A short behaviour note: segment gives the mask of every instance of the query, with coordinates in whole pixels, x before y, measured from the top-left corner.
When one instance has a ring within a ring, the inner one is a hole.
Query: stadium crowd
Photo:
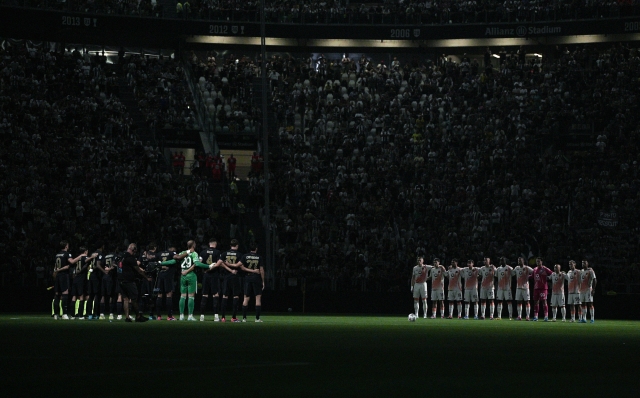
[[[279,233],[281,272],[286,275],[323,276],[358,285],[360,280],[385,281],[384,286],[402,285],[405,264],[418,254],[432,254],[447,258],[466,252],[479,259],[484,255],[533,258],[532,253],[543,253],[551,261],[565,262],[576,252],[590,257],[598,267],[614,263],[626,265],[637,256],[638,183],[636,105],[640,60],[636,50],[617,45],[607,49],[580,47],[556,51],[557,59],[544,61],[515,56],[482,68],[478,60],[415,59],[402,63],[369,60],[357,61],[274,57],[269,63],[273,106],[280,124],[281,156],[273,158],[274,219]],[[569,125],[588,122],[604,127],[597,140],[607,146],[589,140],[586,150],[565,152],[551,144]],[[620,215],[617,228],[609,229],[597,226],[598,210],[612,210]],[[618,239],[618,245],[607,245],[607,239]]]
[[[612,18],[634,15],[638,12],[635,0],[596,0],[584,2],[559,2],[547,0],[527,1],[500,1],[496,0],[478,1],[440,1],[392,0],[376,2],[322,1],[309,0],[298,2],[283,0],[267,0],[265,4],[265,17],[267,22],[278,23],[352,23],[425,24],[522,22]],[[167,3],[155,0],[134,1],[114,0],[71,0],[64,2],[49,0],[3,0],[8,5],[55,9],[78,12],[145,16],[189,18],[213,20],[259,22],[260,1],[241,2],[233,0],[186,0]],[[163,10],[170,5],[176,9],[175,14]]]
[[[218,232],[217,225],[211,222],[207,197],[198,193],[183,177],[171,173],[158,148],[149,142],[142,142],[132,124],[129,112],[118,98],[120,79],[127,75],[117,66],[106,64],[104,57],[75,50],[54,51],[22,42],[5,41],[0,53],[0,134],[3,142],[0,159],[2,203],[0,250],[9,261],[3,265],[3,283],[23,283],[34,276],[43,285],[50,275],[51,253],[61,239],[68,239],[73,247],[103,241],[112,247],[122,247],[131,241],[179,241],[197,231],[210,237]],[[136,61],[134,56],[126,65]],[[168,106],[167,113],[175,108]]]
[[[605,288],[628,275],[638,280],[637,266],[625,267],[638,258],[638,229],[637,98],[640,59],[635,49],[618,44],[608,48],[578,47],[558,51],[544,60],[516,55],[487,60],[417,57],[387,62],[366,57],[335,59],[274,55],[267,64],[273,110],[279,126],[272,149],[272,219],[276,234],[278,277],[302,277],[322,279],[318,289],[405,289],[409,270],[417,254],[437,255],[445,261],[455,256],[531,258],[538,254],[563,265],[574,255],[591,260]],[[64,237],[76,244],[101,240],[120,246],[132,241],[179,242],[195,235],[199,245],[209,236],[225,236],[213,216],[217,211],[206,180],[173,174],[159,156],[158,147],[140,141],[117,94],[121,78],[135,87],[142,110],[147,100],[152,121],[188,123],[193,117],[175,97],[186,93],[175,62],[132,57],[113,67],[101,57],[75,51],[55,52],[19,43],[7,46],[0,52],[2,152],[2,251],[15,273],[35,275]],[[210,112],[224,128],[252,128],[255,118],[249,81],[258,74],[261,59],[229,54],[216,59],[210,54],[192,54],[190,58],[199,86],[209,93]],[[588,139],[584,150],[560,150],[564,130],[574,124],[599,126],[597,139]],[[252,173],[246,205],[260,209],[264,175]],[[599,211],[618,214],[616,227],[598,226]],[[157,113],[164,94],[174,112]],[[237,186],[222,203],[237,205]],[[172,79],[171,89],[157,77]]]

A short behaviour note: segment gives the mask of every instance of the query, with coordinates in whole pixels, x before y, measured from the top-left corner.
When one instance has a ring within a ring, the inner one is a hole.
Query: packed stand
[[[419,1],[393,0],[377,2],[319,1],[306,0],[301,2],[294,2],[287,0],[268,0],[265,5],[265,18],[268,23],[393,24],[436,24],[469,23],[524,22],[588,19],[617,18],[621,16],[632,16],[638,14],[636,0],[598,0],[583,2],[560,2],[548,0],[528,1],[500,1],[496,0],[478,1]],[[4,4],[11,5],[89,13],[163,17],[173,15],[177,18],[256,22],[260,20],[260,1],[209,0],[175,1],[176,14],[163,12],[163,3],[156,0],[130,1],[118,0],[74,0],[63,2],[48,0],[4,0]]]
[[[26,44],[6,41],[0,53],[0,134],[3,142],[0,159],[2,206],[0,251],[6,261],[1,264],[3,284],[44,283],[50,274],[53,253],[57,253],[61,239],[70,240],[73,252],[81,245],[93,245],[100,241],[105,242],[113,250],[131,241],[144,242],[156,241],[161,245],[180,242],[197,231],[205,237],[219,232],[209,218],[208,198],[181,177],[174,175],[163,165],[158,148],[151,143],[141,141],[131,126],[130,114],[117,97],[120,75],[114,74],[103,56],[75,51],[51,51]]]
[[[155,57],[139,55],[132,55],[123,59],[122,71],[126,74],[127,82],[132,88],[136,97],[140,109],[145,116],[149,127],[153,129],[173,128],[180,129],[199,129],[199,124],[196,117],[191,94],[188,85],[186,84],[184,72],[178,61],[170,57],[159,56]]]
[[[163,17],[163,5],[156,0],[69,0],[65,1],[51,0],[3,0],[0,4],[11,6],[27,7],[31,8],[46,9],[83,13],[102,14],[115,14],[127,16]]]
[[[527,2],[521,1],[443,1],[442,2],[393,0],[377,2],[311,1],[294,2],[286,0],[270,0],[265,3],[265,18],[268,23],[375,24],[436,24],[469,23],[522,22],[612,18],[635,15],[637,7],[635,1],[612,1],[602,0],[579,3],[573,2],[566,3],[544,0]],[[241,2],[226,0],[195,0],[189,3],[189,11],[180,11],[179,16],[189,18],[229,21],[239,21],[256,22],[260,21],[260,1]]]
[[[548,263],[557,262],[566,267],[569,258],[588,258],[607,277],[624,271],[638,256],[639,187],[637,104],[640,59],[636,50],[617,45],[606,51],[588,47],[558,49],[555,60],[528,60],[523,56],[504,57],[499,65],[480,67],[480,61],[463,57],[461,61],[417,59],[402,63],[396,58],[390,65],[366,58],[336,60],[274,57],[268,64],[269,71],[288,70],[271,82],[273,108],[280,124],[280,148],[272,158],[274,222],[278,232],[280,275],[324,278],[320,288],[341,288],[393,290],[404,287],[417,253],[449,260],[454,257],[473,258],[506,256],[513,264],[518,256],[544,255]],[[592,141],[586,151],[562,151],[553,144],[555,135],[563,133],[564,119],[574,124],[589,121],[602,128],[600,140],[608,142],[605,148]],[[598,227],[598,211],[616,211],[620,216],[615,228]],[[608,245],[605,239],[618,239],[619,245]]]

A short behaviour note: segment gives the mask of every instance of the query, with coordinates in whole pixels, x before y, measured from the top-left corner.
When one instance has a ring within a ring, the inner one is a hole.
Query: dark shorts
[[[533,296],[533,300],[536,301],[542,300],[546,300],[548,295],[548,291],[547,290],[539,289],[534,289]]]
[[[174,286],[174,276],[175,272],[171,271],[162,271],[158,273],[157,280],[157,286],[159,294],[165,294],[173,292]]]
[[[140,284],[140,295],[143,296],[147,296],[152,294],[153,293],[154,281],[149,281],[143,278]]]
[[[56,275],[55,283],[54,288],[54,293],[57,294],[61,294],[64,292],[69,290],[69,275],[66,273],[61,273]]]
[[[77,276],[73,278],[70,295],[76,297],[83,296],[85,293],[85,288],[86,276],[80,275],[82,276]]]
[[[240,285],[239,278],[235,275],[228,275],[224,277],[222,288],[222,292],[223,296],[227,296],[231,295],[235,297],[240,295],[241,286]]]
[[[219,294],[220,290],[220,279],[218,274],[204,273],[202,281],[202,295],[214,295]]]
[[[86,292],[87,290],[87,295],[93,296],[98,295],[101,293],[101,283],[100,279],[96,278],[92,279],[87,280],[87,287]]]
[[[102,280],[101,285],[101,294],[103,297],[107,296],[111,297],[115,297],[116,293],[116,288],[115,290],[116,284],[113,280],[111,276],[109,276],[105,275]]]
[[[127,298],[135,300],[137,300],[138,296],[138,290],[137,286],[135,282],[121,281],[119,281],[120,293],[121,294],[123,298]]]
[[[244,296],[250,296],[252,295],[257,296],[262,294],[262,287],[263,283],[261,277],[244,277]]]

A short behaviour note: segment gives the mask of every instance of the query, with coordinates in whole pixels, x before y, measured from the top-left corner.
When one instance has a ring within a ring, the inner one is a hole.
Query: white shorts
[[[568,304],[571,305],[580,305],[581,303],[580,298],[580,294],[578,293],[569,293],[568,296]]]
[[[413,294],[413,298],[427,298],[427,285],[424,281],[423,283],[418,283],[414,284]]]
[[[431,293],[431,300],[434,301],[443,301],[444,299],[444,290],[432,290]]]
[[[486,299],[493,300],[495,297],[495,293],[493,288],[489,289],[481,288],[480,293],[480,299],[483,300],[488,300]]]
[[[474,290],[465,290],[464,293],[464,301],[467,302],[478,302],[478,294],[477,289],[472,289]]]
[[[517,288],[516,291],[516,301],[530,301],[530,293],[529,289],[523,289]]]
[[[453,290],[449,290],[448,293],[448,301],[462,301],[462,291],[457,289]]]
[[[563,307],[565,306],[565,298],[564,294],[552,294],[551,299],[551,306],[554,307],[558,306]]]
[[[593,297],[590,290],[586,292],[582,292],[579,294],[581,303],[583,304],[588,303],[593,303]]]
[[[511,290],[498,289],[497,292],[497,300],[501,301],[504,300],[512,300],[512,294]]]

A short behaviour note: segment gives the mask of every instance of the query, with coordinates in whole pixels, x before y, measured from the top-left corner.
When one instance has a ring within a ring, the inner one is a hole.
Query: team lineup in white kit
[[[570,322],[587,323],[587,311],[592,324],[596,321],[593,296],[597,282],[595,273],[587,260],[582,261],[580,270],[574,260],[569,261],[569,269],[566,273],[559,264],[555,264],[553,271],[544,265],[541,257],[536,258],[536,268],[526,265],[523,257],[519,257],[517,266],[512,268],[504,257],[500,258],[500,263],[498,267],[492,264],[489,257],[484,258],[482,267],[475,267],[474,260],[468,260],[466,268],[459,267],[457,258],[452,260],[447,270],[436,257],[431,265],[424,264],[424,257],[417,257],[417,263],[412,269],[411,286],[414,302],[414,311],[409,316],[409,322],[418,319],[421,301],[424,319],[428,318],[428,280],[431,284],[431,319],[435,319],[439,308],[441,318],[453,319],[456,306],[458,319],[470,319],[470,309],[473,303],[475,320],[501,320],[506,306],[509,319],[538,321],[540,306],[542,306],[543,320],[556,322],[559,308],[562,322],[568,321],[565,303],[570,307]],[[445,277],[448,281],[447,288],[448,315],[445,316]],[[530,292],[529,279],[534,279],[533,298]],[[512,282],[515,277],[515,301],[513,295]],[[516,304],[517,315],[514,319],[513,300]],[[551,285],[550,304],[548,301],[549,281]],[[552,308],[552,318],[549,320],[549,304]],[[531,297],[533,301],[533,317],[531,317]],[[568,295],[565,301],[565,281]]]

